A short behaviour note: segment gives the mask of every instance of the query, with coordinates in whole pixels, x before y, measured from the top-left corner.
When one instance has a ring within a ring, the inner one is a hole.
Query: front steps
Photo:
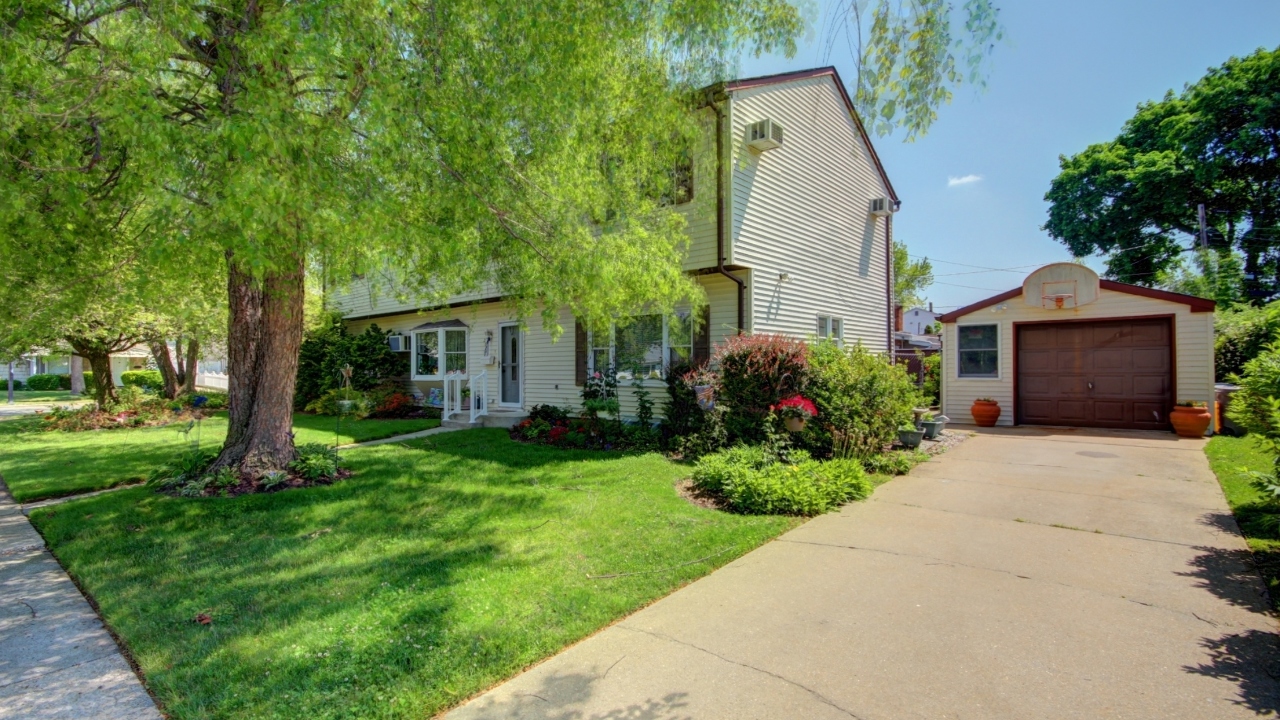
[[[495,428],[510,428],[527,417],[527,413],[521,409],[491,408],[488,414],[477,417],[475,423],[469,422],[470,414],[469,410],[462,411],[454,415],[450,420],[442,421],[441,427],[453,429],[472,429],[484,427]]]

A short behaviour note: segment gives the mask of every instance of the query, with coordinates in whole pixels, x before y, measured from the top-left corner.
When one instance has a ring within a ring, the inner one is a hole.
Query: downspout
[[[727,98],[722,89],[717,89],[711,97],[709,103],[716,114],[717,190],[717,272],[737,284],[737,334],[742,335],[745,329],[745,281],[729,272],[725,266],[726,230],[726,204],[727,200],[725,192],[726,180],[726,166],[724,152],[725,114],[721,103]]]
[[[885,215],[886,253],[887,322],[889,357],[894,365],[897,361],[897,356],[894,336],[895,322],[895,309],[892,234],[892,213]]]

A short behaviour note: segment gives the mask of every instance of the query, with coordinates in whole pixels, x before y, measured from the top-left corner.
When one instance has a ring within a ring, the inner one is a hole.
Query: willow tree
[[[280,469],[293,459],[291,404],[303,318],[305,267],[318,261],[330,282],[343,283],[354,275],[394,267],[405,288],[438,297],[487,285],[501,286],[521,314],[540,313],[554,327],[557,308],[567,304],[579,315],[598,319],[649,305],[661,310],[698,294],[697,285],[679,270],[684,237],[680,218],[660,202],[697,132],[694,88],[721,75],[741,49],[791,52],[801,24],[792,6],[780,0],[668,0],[664,2],[466,2],[215,0],[202,4],[33,0],[7,9],[1,39],[7,114],[21,115],[27,135],[7,138],[12,158],[49,139],[73,156],[58,165],[17,165],[69,198],[101,146],[121,149],[138,181],[130,224],[150,242],[141,257],[158,264],[175,253],[225,264],[229,310],[230,417],[228,437],[215,465],[254,475]],[[77,242],[113,242],[110,234]]]

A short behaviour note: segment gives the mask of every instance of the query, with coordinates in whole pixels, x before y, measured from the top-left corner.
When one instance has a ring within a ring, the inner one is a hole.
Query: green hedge
[[[137,387],[149,392],[159,392],[163,390],[164,386],[163,377],[159,370],[132,370],[121,373],[122,386],[132,386]]]
[[[17,391],[23,389],[23,382],[14,377],[13,382],[13,390]],[[3,387],[6,391],[8,388],[8,379],[6,375],[4,383],[0,383],[0,387]]]
[[[27,389],[34,391],[47,391],[70,390],[70,375],[54,374],[36,374],[29,376],[26,382]]]

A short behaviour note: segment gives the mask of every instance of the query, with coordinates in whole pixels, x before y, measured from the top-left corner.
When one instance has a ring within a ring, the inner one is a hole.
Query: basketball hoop
[[[1054,294],[1042,295],[1042,301],[1047,309],[1048,305],[1048,302],[1052,301],[1054,309],[1062,309],[1065,301],[1074,297],[1074,294],[1070,293],[1064,293],[1060,294]]]

